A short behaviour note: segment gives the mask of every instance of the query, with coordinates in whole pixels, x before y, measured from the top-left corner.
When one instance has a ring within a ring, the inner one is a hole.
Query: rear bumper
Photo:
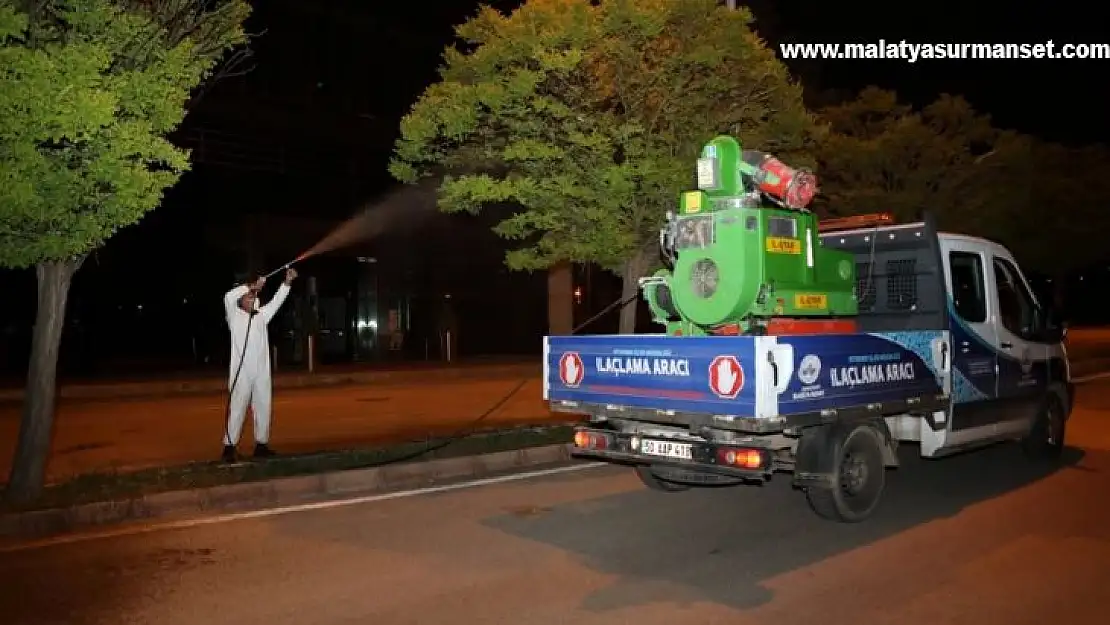
[[[705,442],[681,441],[692,446],[692,460],[687,460],[644,454],[634,449],[634,439],[643,440],[644,436],[579,426],[574,431],[606,436],[610,442],[605,449],[587,448],[574,445],[571,450],[572,457],[631,466],[644,465],[663,467],[691,473],[705,473],[747,480],[766,481],[777,467],[772,452],[749,443],[744,445],[743,449],[761,449],[763,461],[759,468],[750,469],[727,465],[718,461],[718,452],[723,449],[735,449],[740,446],[728,446]],[[664,438],[646,437],[652,440],[669,441]]]
[[[854,405],[811,412],[763,417],[703,414],[669,410],[661,408],[639,408],[627,406],[615,406],[564,400],[548,401],[549,409],[555,412],[579,415],[589,415],[600,420],[627,420],[645,423],[656,423],[695,428],[708,428],[758,436],[774,434],[846,420],[871,419],[876,417],[912,413],[920,414],[949,409],[950,397],[942,394],[916,396],[883,402]]]

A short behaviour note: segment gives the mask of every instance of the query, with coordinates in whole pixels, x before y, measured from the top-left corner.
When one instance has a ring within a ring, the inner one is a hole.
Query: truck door
[[[998,367],[998,397],[1000,408],[1006,411],[1005,420],[1026,424],[1035,414],[1047,384],[1047,369],[1050,349],[1048,345],[1037,341],[1044,314],[1027,282],[1010,254],[999,246],[991,250],[994,308],[997,312],[996,329],[999,338]]]
[[[997,350],[999,341],[995,326],[991,321],[993,306],[989,293],[990,283],[989,277],[990,257],[982,241],[942,235],[940,242],[949,301],[950,332],[952,345],[952,390],[953,406],[949,429],[955,431],[990,425],[998,421],[999,416],[994,400],[997,396]]]

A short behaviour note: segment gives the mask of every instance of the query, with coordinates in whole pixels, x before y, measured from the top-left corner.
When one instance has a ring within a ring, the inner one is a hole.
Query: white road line
[[[52,546],[179,529],[226,523],[235,521],[270,517],[309,511],[330,509],[480,487],[607,466],[609,464],[589,462],[554,468],[480,479],[446,485],[336,500],[317,502],[186,520],[161,523],[58,536],[19,544],[0,546],[0,554],[34,550]],[[1080,384],[1110,378],[1110,370],[1072,378],[1073,383]]]
[[[451,484],[337,500],[324,501],[193,519],[120,528],[51,537],[19,544],[0,546],[0,554],[34,550],[52,546],[76,543],[177,529],[182,529],[310,511],[330,509],[480,487],[608,466],[604,463],[589,462],[554,468],[518,473]]]
[[[1103,372],[1099,372],[1072,378],[1072,383],[1081,384],[1108,378],[1110,378],[1110,371],[1105,371]]]

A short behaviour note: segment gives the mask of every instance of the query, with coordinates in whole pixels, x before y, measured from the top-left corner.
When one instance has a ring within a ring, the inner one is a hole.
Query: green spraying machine
[[[683,336],[839,333],[854,333],[857,312],[855,262],[851,253],[824,248],[819,241],[817,216],[806,208],[817,192],[816,179],[811,172],[792,169],[767,153],[743,149],[735,137],[718,136],[704,146],[697,162],[697,189],[681,193],[678,214],[669,211],[666,225],[660,232],[661,249],[668,266],[639,282],[656,322],[665,325],[669,335]]]

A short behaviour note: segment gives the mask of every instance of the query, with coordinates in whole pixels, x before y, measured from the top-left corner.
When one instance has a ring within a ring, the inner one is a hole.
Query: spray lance
[[[262,276],[263,279],[266,280],[278,273],[288,270],[293,265],[305,259],[310,255],[311,250],[308,252],[303,253],[291,261]]]

